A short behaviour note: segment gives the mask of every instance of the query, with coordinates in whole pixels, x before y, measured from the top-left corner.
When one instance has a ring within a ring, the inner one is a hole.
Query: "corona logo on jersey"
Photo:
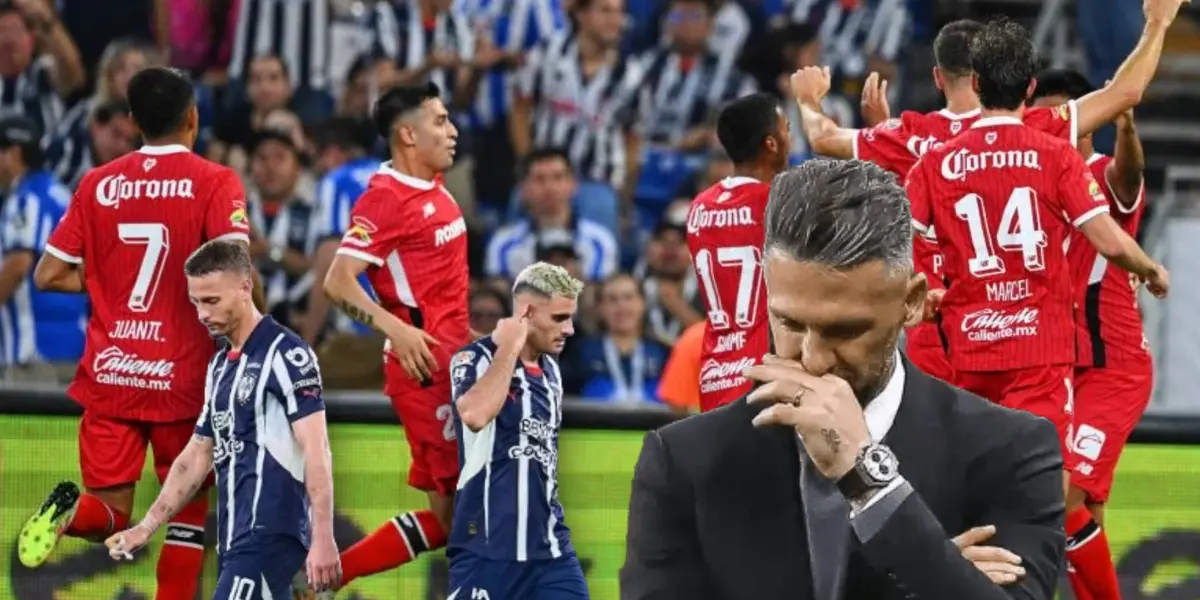
[[[171,389],[171,380],[175,362],[164,360],[154,360],[144,359],[135,354],[127,353],[117,346],[111,346],[97,354],[93,362],[93,370],[97,381],[103,384],[144,389],[166,391]]]
[[[129,180],[127,176],[123,174],[106,176],[98,183],[95,194],[97,202],[102,206],[111,207],[118,207],[121,201],[136,198],[194,198],[193,183],[192,179],[144,180]]]
[[[965,178],[967,174],[984,170],[997,169],[1023,168],[1041,171],[1040,154],[1034,150],[1008,150],[973,153],[964,148],[950,153],[944,157],[941,166],[941,175],[948,181],[957,181]]]
[[[690,213],[687,223],[688,233],[696,233],[703,229],[710,228],[721,228],[737,226],[752,226],[756,224],[749,206],[722,209],[710,210],[698,204]]]
[[[361,216],[355,216],[352,220],[352,225],[346,232],[343,237],[343,242],[360,247],[369,247],[372,241],[372,236],[378,229],[372,222]]]
[[[941,146],[943,144],[934,137],[922,137],[912,136],[906,144],[906,147],[912,155],[919,158],[931,150]]]

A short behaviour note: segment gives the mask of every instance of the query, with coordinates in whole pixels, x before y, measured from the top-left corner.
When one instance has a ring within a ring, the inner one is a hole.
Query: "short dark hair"
[[[969,19],[960,19],[947,24],[941,28],[934,41],[934,51],[936,63],[942,72],[952,77],[962,77],[968,75],[973,71],[970,56],[970,47],[972,39],[985,27],[982,23]]]
[[[530,151],[521,162],[520,169],[520,176],[523,179],[529,175],[535,165],[548,161],[562,161],[568,169],[573,172],[573,167],[569,153],[565,149],[557,147],[544,147]]]
[[[1004,18],[998,18],[985,26],[971,41],[970,61],[978,80],[980,103],[986,109],[1016,110],[1025,102],[1029,86],[1037,70],[1036,54],[1029,34],[1021,25]]]
[[[732,101],[723,107],[717,119],[716,130],[718,140],[734,164],[747,164],[761,157],[765,140],[778,132],[778,102],[775,97],[764,93],[756,93]]]
[[[373,128],[364,124],[361,120],[349,117],[333,117],[310,128],[309,136],[313,141],[314,146],[319,150],[330,148],[340,148],[346,150],[365,150],[373,146],[375,139],[375,132]]]
[[[151,67],[139,71],[130,81],[128,85],[127,96],[132,118],[147,140],[157,140],[176,132],[183,124],[189,110],[195,103],[193,86],[186,76],[179,70],[162,67]]]
[[[1028,100],[1029,104],[1040,98],[1051,96],[1064,96],[1070,99],[1078,99],[1090,93],[1096,89],[1081,72],[1069,69],[1048,69],[1036,74],[1037,83],[1033,93]]]
[[[209,274],[221,272],[237,272],[249,276],[252,272],[252,261],[248,250],[244,244],[239,242],[226,240],[212,240],[202,245],[187,258],[184,267],[185,274],[189,277],[201,277]]]
[[[701,7],[710,15],[716,14],[717,6],[715,0],[669,0],[668,5],[678,4],[697,5]]]
[[[392,130],[397,120],[411,112],[417,110],[428,100],[440,98],[440,88],[432,82],[428,82],[422,85],[410,85],[393,87],[383,94],[375,103],[372,113],[373,120],[377,133],[386,140],[390,139]]]
[[[276,62],[280,67],[283,75],[285,79],[291,80],[291,75],[288,63],[282,55],[272,52],[263,52],[252,57],[251,61],[247,67],[247,77],[249,77],[249,72],[252,68],[254,63],[261,61]]]
[[[912,271],[912,235],[911,214],[907,195],[893,175],[869,161],[811,159],[778,175],[771,183],[768,203],[765,210],[765,252],[776,251],[794,260],[817,263],[838,270],[847,270],[881,259],[892,269]]]
[[[111,122],[115,118],[119,116],[129,117],[130,107],[128,102],[124,100],[111,100],[97,105],[92,109],[91,116],[92,122],[99,125],[105,125]]]

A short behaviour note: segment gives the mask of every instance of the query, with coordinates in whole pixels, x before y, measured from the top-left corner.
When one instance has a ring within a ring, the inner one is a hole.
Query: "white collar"
[[[398,171],[392,165],[392,161],[388,161],[381,164],[378,170],[378,173],[390,176],[406,186],[422,190],[432,190],[435,186],[435,182],[418,178]]]
[[[897,349],[895,356],[893,372],[888,382],[880,393],[864,408],[864,415],[872,443],[879,443],[891,429],[899,410],[904,390],[906,377],[903,361]]]
[[[996,116],[992,117],[987,117],[979,119],[971,125],[971,129],[1005,125],[1022,125],[1023,121],[1017,117],[1007,116]]]
[[[145,145],[138,149],[139,153],[151,155],[165,155],[179,153],[189,153],[192,151],[182,144],[169,144],[160,146],[152,145]]]
[[[980,107],[963,113],[955,113],[946,108],[939,110],[938,113],[949,120],[959,120],[971,118],[978,116],[981,111]]]
[[[1085,161],[1087,165],[1091,165],[1098,160],[1106,156],[1100,153],[1093,152],[1093,154],[1088,157]]]
[[[721,183],[727,189],[732,189],[746,184],[759,183],[757,179],[751,177],[739,176],[731,176],[723,179]]]

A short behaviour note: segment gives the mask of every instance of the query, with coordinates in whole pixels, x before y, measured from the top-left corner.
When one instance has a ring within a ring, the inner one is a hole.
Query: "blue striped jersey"
[[[255,536],[277,535],[294,537],[307,547],[310,542],[309,503],[304,480],[305,459],[290,427],[294,422],[323,410],[322,387],[316,355],[297,335],[268,317],[263,317],[239,351],[219,351],[208,364],[205,385],[205,400],[195,433],[214,440],[214,469],[218,491],[218,552],[230,551],[252,543]]]
[[[359,197],[365,192],[369,180],[378,170],[382,161],[373,157],[361,157],[349,161],[325,175],[318,184],[316,206],[312,232],[318,246],[327,240],[338,244],[349,227],[351,210]],[[334,327],[336,331],[367,335],[373,331],[370,327],[352,320],[341,311],[335,311]],[[371,297],[375,298],[366,274],[362,273],[359,278],[359,282]]]
[[[9,298],[0,305],[0,364],[15,365],[46,361],[59,362],[76,362],[83,354],[87,314],[87,296],[82,294],[66,294],[38,291],[33,282],[34,269],[30,268]],[[18,252],[31,252],[35,264],[45,248],[52,231],[64,214],[71,200],[70,191],[56,181],[51,173],[44,171],[32,171],[19,180],[0,211],[0,259]]]
[[[81,100],[68,110],[46,141],[46,165],[53,171],[56,178],[72,190],[76,188],[85,173],[95,166],[88,126],[89,117],[96,103],[95,96]]]
[[[53,58],[47,53],[34,58],[32,63],[22,72],[13,77],[0,77],[0,115],[19,114],[31,119],[36,123],[44,141],[48,139],[62,118],[64,111],[63,100],[54,84],[53,75]]]
[[[369,25],[374,34],[373,57],[390,59],[398,70],[419,69],[433,52],[450,52],[456,54],[464,64],[470,64],[474,57],[475,42],[471,26],[463,16],[452,10],[439,11],[429,28],[423,21],[419,3],[415,0],[378,0],[370,14]],[[457,71],[452,68],[438,68],[429,72],[429,80],[436,84],[442,93],[442,98],[448,106],[454,96]]]
[[[326,0],[242,0],[239,5],[233,51],[227,71],[232,80],[248,77],[250,64],[255,57],[271,54],[279,55],[288,67],[292,87],[306,87],[318,90],[325,89],[329,83],[330,2]]]
[[[558,494],[557,473],[559,432],[561,428],[563,391],[560,370],[554,358],[543,355],[536,366],[518,362],[512,375],[507,400],[495,419],[478,432],[473,432],[464,426],[455,406],[454,415],[461,466],[447,555],[466,552],[488,559],[520,562],[556,558],[574,553]],[[482,376],[491,364],[497,346],[489,336],[479,339],[460,350],[451,361],[452,394],[456,403]]]
[[[538,229],[533,220],[526,219],[499,228],[492,236],[486,249],[484,268],[485,274],[492,277],[500,277],[511,280],[524,268],[536,262]],[[620,248],[614,235],[604,226],[585,218],[575,218],[570,231],[574,240],[574,247],[579,259],[583,278],[587,281],[602,281],[616,271],[620,255]]]
[[[252,189],[247,198],[247,211],[251,222],[270,245],[297,251],[306,256],[313,256],[316,247],[314,207],[300,198],[295,198],[279,206],[273,207],[265,206],[257,189]],[[287,272],[280,264],[261,264],[260,269],[268,310],[273,314],[286,314],[289,308],[303,310],[316,277],[311,269],[300,275]],[[274,313],[279,307],[284,307],[280,313]]]
[[[566,26],[566,19],[559,0],[456,0],[453,8],[475,26],[476,48],[489,43],[502,51],[515,52],[527,52]],[[516,70],[507,65],[501,64],[488,71],[479,81],[476,99],[469,114],[469,125],[476,129],[488,128],[504,121],[511,105],[512,89],[516,81]]]
[[[690,60],[667,48],[657,48],[647,52],[641,59],[645,73],[640,95],[640,110],[644,140],[650,144],[671,145],[680,141],[694,129],[701,126],[726,102],[753,93],[756,87],[753,79],[738,70],[734,63],[711,51]]]

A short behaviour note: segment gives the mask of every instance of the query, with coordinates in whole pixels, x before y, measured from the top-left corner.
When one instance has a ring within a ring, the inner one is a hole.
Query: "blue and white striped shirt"
[[[379,0],[370,14],[369,25],[374,34],[373,57],[390,59],[398,70],[418,69],[427,62],[430,55],[436,52],[453,52],[465,64],[470,64],[474,57],[475,42],[470,23],[458,13],[452,10],[440,11],[434,18],[431,29],[423,21],[419,3],[415,0]],[[455,92],[457,70],[452,68],[438,68],[429,72],[429,80],[436,84],[442,93],[442,98],[449,106]]]
[[[488,276],[514,279],[519,272],[536,261],[537,249],[537,227],[532,221],[524,220],[501,228],[494,233],[486,250],[484,270]],[[604,226],[584,218],[576,218],[572,232],[575,250],[579,258],[583,278],[588,281],[601,281],[615,272],[620,256],[620,249],[613,234]]]
[[[464,426],[456,408],[454,414],[461,468],[447,553],[451,561],[466,553],[492,560],[521,562],[552,559],[574,553],[558,492],[558,438],[561,427],[563,391],[560,370],[554,358],[543,355],[535,367],[519,361],[512,375],[507,401],[495,419],[476,433]],[[454,356],[450,364],[454,400],[461,398],[489,368],[497,346],[488,336],[469,344]]]
[[[47,361],[54,362],[75,362],[83,355],[87,313],[87,297],[82,294],[65,294],[40,291],[34,286],[32,267],[0,309],[0,364],[15,365]],[[32,252],[35,263],[42,253],[55,226],[63,216],[71,200],[71,193],[47,171],[33,171],[22,177],[0,211],[0,258],[18,252]]]
[[[563,29],[567,22],[559,0],[456,0],[454,9],[475,26],[476,47],[488,42],[498,49],[509,52],[528,52],[553,34]],[[477,96],[470,113],[470,126],[479,129],[487,128],[503,122],[510,109],[517,71],[506,65],[497,65],[481,78],[478,85]]]
[[[284,536],[296,538],[307,547],[312,539],[309,518],[310,503],[305,486],[303,453],[293,434],[292,423],[324,409],[321,379],[315,353],[296,334],[266,316],[257,325],[239,352],[219,351],[209,363],[205,383],[205,402],[194,433],[214,440],[214,467],[218,496],[218,552],[254,546],[256,536]]]
[[[325,240],[339,241],[349,227],[351,209],[366,189],[370,178],[378,171],[381,161],[372,157],[361,157],[348,162],[324,176],[318,184],[316,214],[313,226],[313,235],[318,246]],[[353,320],[340,311],[336,311],[334,326],[335,331],[365,335],[373,331],[370,327]],[[359,282],[371,297],[375,298],[365,272],[359,276]]]

